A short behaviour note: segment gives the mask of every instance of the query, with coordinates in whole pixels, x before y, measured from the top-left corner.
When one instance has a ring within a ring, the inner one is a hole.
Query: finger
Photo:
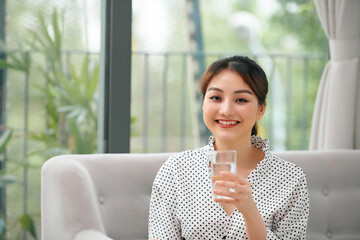
[[[251,189],[250,187],[246,185],[242,185],[231,182],[222,182],[220,181],[215,183],[215,187],[213,192],[217,195],[222,195],[223,193],[224,192],[220,192],[220,194],[214,191],[219,191],[229,192],[232,194],[230,195],[226,195],[233,198],[241,198],[244,194],[247,195],[251,194]]]
[[[212,182],[215,183],[217,181],[226,181],[227,179],[228,178],[219,175],[217,176],[212,176]]]
[[[223,203],[235,204],[238,200],[239,195],[238,197],[237,195],[236,197],[237,193],[225,191],[216,191],[216,195],[218,195],[214,197],[214,202]]]
[[[222,203],[231,204],[235,204],[233,203],[237,200],[230,198],[229,199],[223,198],[214,198],[214,202]]]
[[[215,183],[215,187],[220,187],[224,188],[233,189],[235,191],[240,191],[241,187],[241,185],[235,182],[227,181],[216,181]]]
[[[218,196],[226,197],[234,199],[238,199],[239,198],[241,193],[229,191],[228,190],[214,189],[213,193]]]
[[[228,172],[226,171],[222,171],[221,170],[220,175],[218,175],[212,176],[212,182],[219,181],[217,180],[228,181],[229,180],[228,177],[221,175],[221,172]],[[230,171],[229,173],[231,173]]]
[[[243,185],[235,184],[234,184],[230,182],[222,182],[224,183],[219,183],[215,184],[215,187],[213,191],[215,194],[220,195],[224,193],[228,193],[232,195],[230,196],[235,198],[238,197],[243,194],[251,194],[251,188],[248,187]],[[216,193],[221,190],[220,194]],[[233,194],[235,193],[236,195]]]
[[[236,174],[228,171],[221,171],[220,174],[223,177],[227,178],[227,180],[228,180],[237,182],[241,184],[249,184],[249,181],[248,180],[243,178]]]

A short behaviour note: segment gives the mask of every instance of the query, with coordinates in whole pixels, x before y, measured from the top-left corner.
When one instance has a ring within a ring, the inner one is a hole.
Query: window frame
[[[101,4],[101,22],[102,20],[101,40],[99,96],[98,127],[98,153],[130,153],[130,130],[131,88],[131,40],[132,0],[103,0]]]

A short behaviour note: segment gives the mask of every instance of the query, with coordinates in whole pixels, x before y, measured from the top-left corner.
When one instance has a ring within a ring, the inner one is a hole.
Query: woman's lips
[[[216,122],[220,127],[225,128],[231,128],[237,126],[239,123],[239,121],[231,120],[216,120]]]

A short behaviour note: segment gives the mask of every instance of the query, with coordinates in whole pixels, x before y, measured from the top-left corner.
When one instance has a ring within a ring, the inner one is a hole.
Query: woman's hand
[[[228,199],[224,199],[216,198],[213,200],[216,202],[234,205],[238,211],[244,214],[247,211],[256,207],[252,196],[251,189],[251,185],[249,181],[233,173],[226,171],[220,173],[222,177],[227,180],[215,181],[214,194],[222,196],[228,197]],[[217,187],[221,188],[223,189],[217,189]],[[222,190],[224,189],[230,189],[228,190]],[[234,191],[230,191],[231,188]]]
[[[246,179],[240,177],[233,173],[229,172],[222,172],[219,174],[227,180],[223,181],[215,181],[215,187],[227,188],[230,190],[222,190],[214,188],[213,192],[217,195],[228,197],[230,199],[225,199],[215,198],[214,201],[216,202],[230,204],[234,205],[237,209],[243,216],[245,221],[247,234],[250,240],[262,240],[266,239],[267,232],[264,221],[253,199],[251,190],[251,186],[250,182]],[[231,188],[235,191],[230,191]]]

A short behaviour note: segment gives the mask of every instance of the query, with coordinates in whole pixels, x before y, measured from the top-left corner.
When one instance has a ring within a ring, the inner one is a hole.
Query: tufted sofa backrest
[[[51,159],[44,164],[42,171],[42,240],[93,239],[125,239],[130,240],[147,239],[147,228],[149,204],[152,184],[158,170],[171,153],[162,153],[160,154],[104,154],[82,155],[63,155]],[[360,239],[360,151],[348,150],[339,150],[335,151],[296,151],[276,152],[275,154],[302,167],[307,176],[310,199],[310,215],[307,235],[309,240],[328,239]],[[80,238],[79,233],[89,229],[94,230],[98,233],[103,233],[109,238],[89,237]]]
[[[310,213],[307,231],[307,239],[311,240],[324,239],[328,239],[351,240],[360,239],[360,150],[333,150],[331,151],[295,151],[279,152],[275,154],[282,158],[295,163],[303,169],[307,175],[308,187],[310,199]]]

